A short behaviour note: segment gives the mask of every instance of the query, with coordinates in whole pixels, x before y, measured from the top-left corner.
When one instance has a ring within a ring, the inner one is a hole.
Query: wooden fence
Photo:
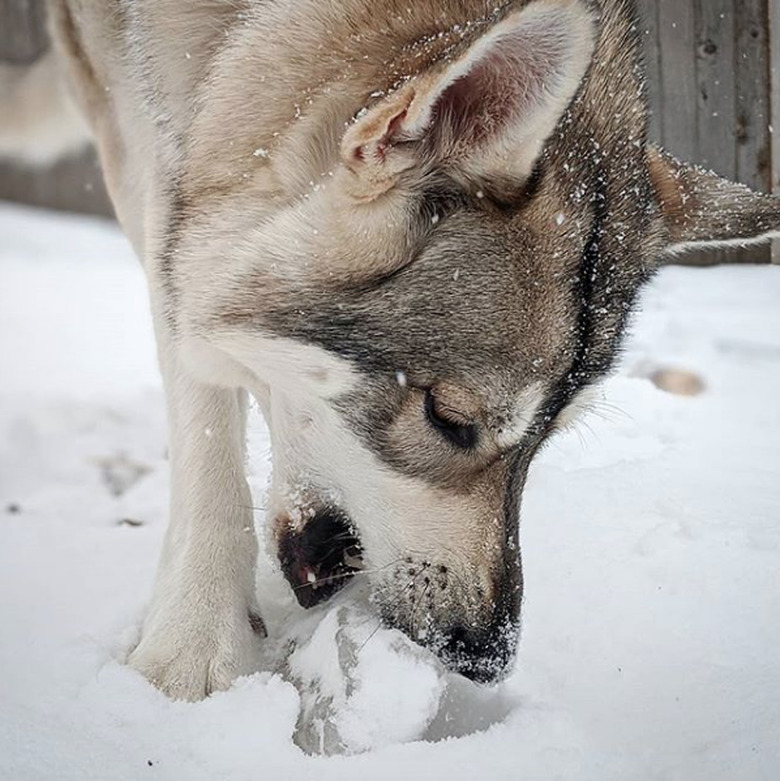
[[[763,191],[780,192],[780,0],[637,0],[643,18],[642,29],[647,58],[648,82],[653,106],[652,137],[672,152]],[[92,153],[87,153],[43,171],[0,163],[0,198],[81,211],[107,213],[110,209]],[[42,23],[41,0],[0,0],[0,59],[17,62],[33,61],[46,46]],[[721,251],[692,258],[693,262],[769,262],[769,248],[756,248],[745,251]],[[780,243],[775,249],[775,260],[780,262]]]
[[[651,132],[654,138],[681,158],[694,161],[767,193],[780,186],[780,139],[772,132],[780,120],[780,60],[777,55],[780,44],[780,13],[778,0],[638,0],[643,19],[648,81],[654,108]],[[736,261],[767,262],[770,257],[770,248],[761,247],[747,250],[711,253],[710,260],[715,262]]]

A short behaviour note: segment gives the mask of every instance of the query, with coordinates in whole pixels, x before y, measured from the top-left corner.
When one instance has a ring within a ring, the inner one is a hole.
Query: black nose
[[[495,683],[505,678],[514,666],[519,635],[519,627],[513,622],[509,622],[501,626],[481,629],[457,626],[442,636],[436,650],[437,654],[448,668],[475,682],[483,684]]]

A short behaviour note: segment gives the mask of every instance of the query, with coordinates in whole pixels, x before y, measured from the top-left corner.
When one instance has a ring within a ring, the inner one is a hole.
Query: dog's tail
[[[54,50],[50,49],[31,65],[0,64],[0,158],[8,158],[31,164],[45,165],[82,148],[90,142],[89,129],[76,108],[68,92],[61,64]]]

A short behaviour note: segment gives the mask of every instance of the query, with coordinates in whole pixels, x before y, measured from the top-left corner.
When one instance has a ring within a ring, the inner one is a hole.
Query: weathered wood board
[[[771,124],[772,189],[775,194],[780,195],[780,3],[776,0],[770,0],[769,15],[770,57],[770,98],[772,119]],[[780,240],[774,242],[772,250],[772,259],[774,263],[780,264]]]
[[[772,191],[774,170],[775,186],[780,186],[780,144],[770,128],[780,122],[777,92],[780,88],[780,67],[778,63],[780,0],[638,0],[648,66],[648,84],[655,117],[651,123],[651,137],[675,154],[764,192]],[[685,261],[701,264],[724,262],[769,262],[770,248],[759,247],[746,250],[722,250],[692,255]],[[774,89],[769,62],[773,56],[775,64]]]

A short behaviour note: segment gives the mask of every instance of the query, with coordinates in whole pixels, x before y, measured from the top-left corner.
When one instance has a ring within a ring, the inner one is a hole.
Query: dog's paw
[[[144,632],[142,640],[129,657],[128,665],[143,675],[156,687],[173,700],[198,701],[214,692],[228,689],[236,678],[256,672],[260,665],[260,642],[265,633],[261,619],[251,614],[245,621],[234,624],[185,627],[175,623],[167,627],[159,625]]]

